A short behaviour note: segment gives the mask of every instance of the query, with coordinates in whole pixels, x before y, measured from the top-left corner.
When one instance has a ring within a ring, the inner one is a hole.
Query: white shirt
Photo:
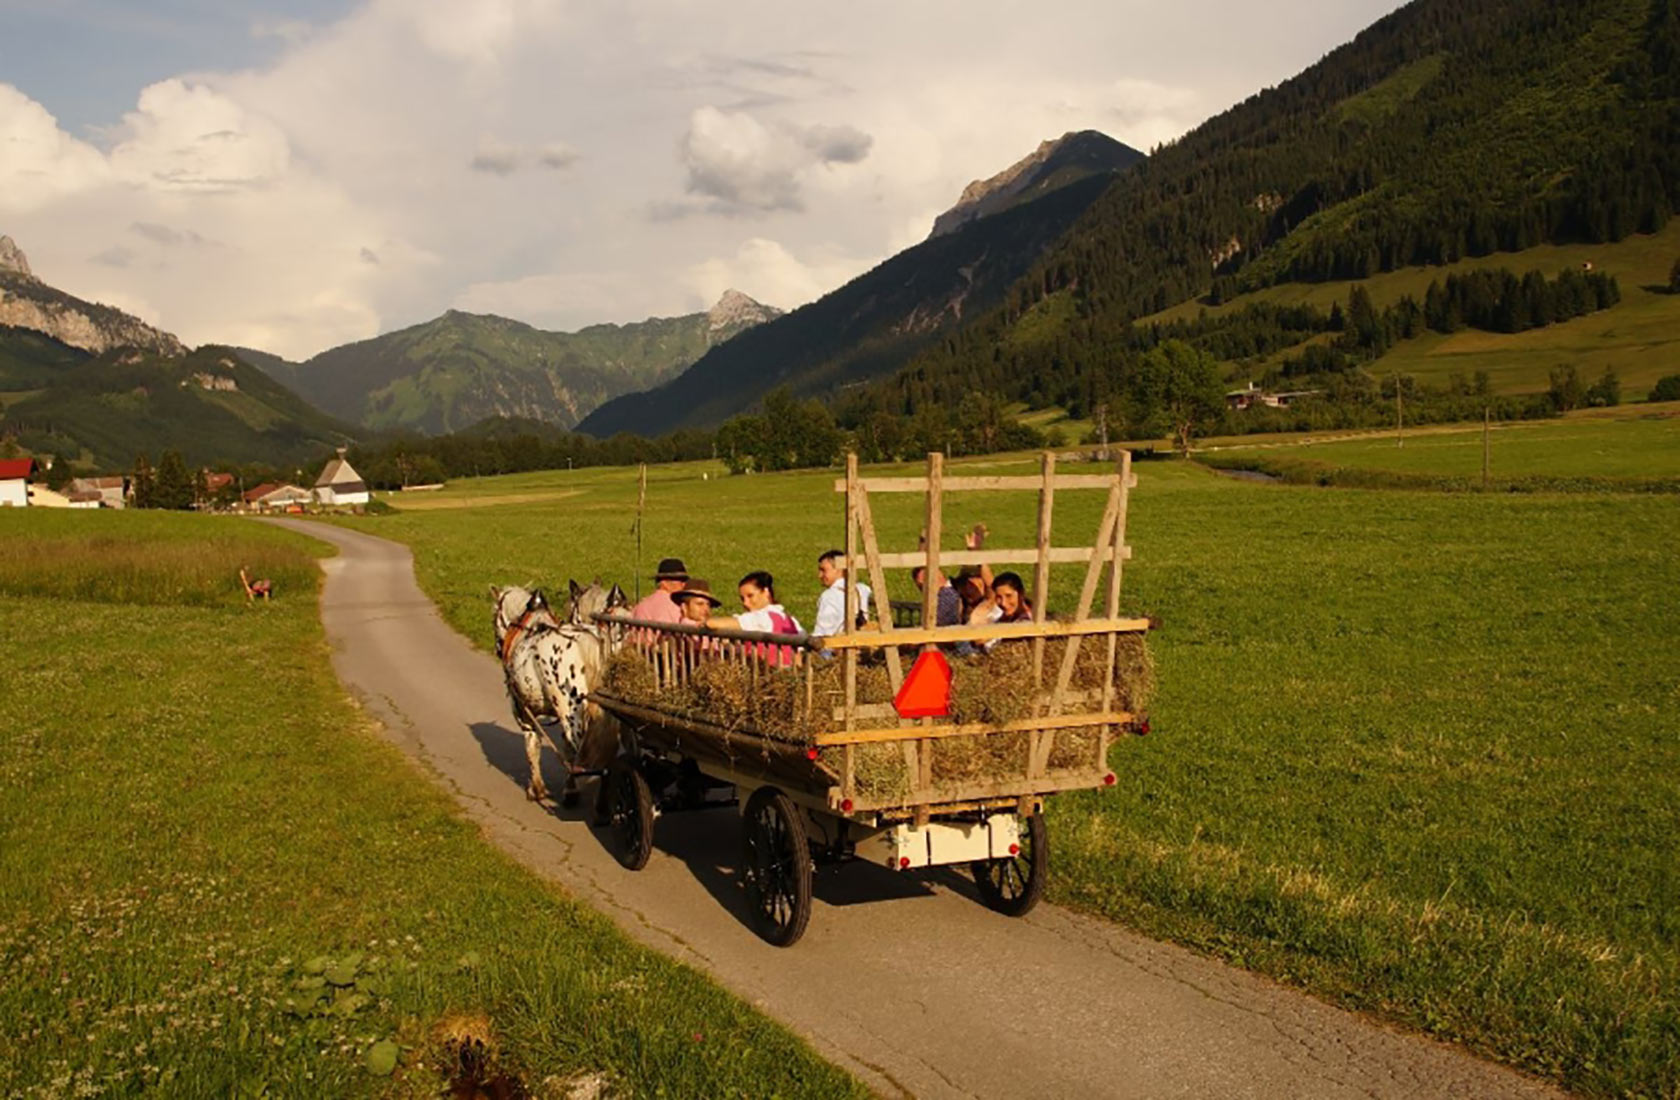
[[[841,577],[826,588],[819,597],[815,624],[812,630],[813,636],[828,637],[848,633],[845,617],[845,578]],[[859,609],[867,620],[872,591],[868,584],[860,582],[857,588],[859,599]]]
[[[793,632],[802,632],[797,620],[779,604],[771,604],[759,610],[745,611],[737,617],[739,629],[772,633],[779,632],[776,617],[780,616],[792,624]]]

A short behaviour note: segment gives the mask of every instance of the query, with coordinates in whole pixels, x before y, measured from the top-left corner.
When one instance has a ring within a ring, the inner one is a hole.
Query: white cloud
[[[453,304],[562,328],[704,309],[729,285],[781,307],[796,307],[917,240],[970,180],[990,176],[1054,135],[1093,127],[1140,148],[1177,136],[1203,116],[1305,66],[1395,1],[1353,0],[1330,11],[1304,0],[1230,6],[1212,20],[1204,8],[1126,0],[1056,0],[1030,20],[1002,0],[961,5],[861,0],[841,20],[828,8],[743,0],[725,9],[684,0],[365,0],[338,21],[252,27],[276,40],[276,60],[248,71],[186,73],[136,91],[132,108],[94,144],[65,133],[42,103],[0,83],[0,230],[17,238],[43,277],[77,295],[130,302],[189,342],[239,340],[295,357],[427,318]]]

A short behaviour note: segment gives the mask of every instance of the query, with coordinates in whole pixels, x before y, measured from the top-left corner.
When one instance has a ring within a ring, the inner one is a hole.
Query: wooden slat
[[[858,486],[858,460],[855,452],[848,452],[845,500],[845,533],[844,548],[847,562],[843,567],[844,598],[842,630],[848,632],[855,630],[857,601],[856,570],[852,563],[856,555],[856,502],[861,492]],[[857,650],[844,651],[845,729],[852,730],[856,724],[857,682]]]
[[[859,721],[893,720],[896,716],[896,712],[891,702],[867,703],[860,703],[856,706],[856,715]],[[1070,690],[1063,703],[1068,707],[1101,706],[1102,694],[1100,690]],[[844,718],[844,705],[837,705],[832,708],[831,718],[837,722]]]
[[[960,805],[993,798],[1024,798],[1036,800],[1041,796],[1068,790],[1102,788],[1105,771],[1073,773],[1058,777],[1020,778],[983,784],[967,784],[935,788],[919,803],[904,799],[871,799],[852,794],[854,801],[854,815],[873,812],[887,814],[925,809],[931,813],[941,813],[946,805]]]
[[[1037,475],[1017,476],[973,476],[943,478],[943,490],[949,492],[995,490],[1040,490],[1043,479]],[[896,478],[864,478],[861,482],[862,489],[869,492],[902,493],[924,493],[928,488],[926,479],[917,477]],[[1054,488],[1058,490],[1083,489],[1110,489],[1113,485],[1113,474],[1090,475],[1062,474],[1055,477]],[[836,479],[835,491],[843,491],[845,483],[843,479]]]
[[[923,625],[937,625],[937,602],[941,590],[940,545],[942,536],[943,476],[944,455],[940,452],[930,452],[928,456],[928,471],[926,481],[925,532],[923,592]],[[913,779],[912,796],[930,785],[932,776],[932,750],[930,744],[919,741],[904,743],[905,763],[911,767],[909,774]],[[932,650],[931,642],[925,649]]]
[[[977,641],[1085,636],[1115,632],[1129,633],[1146,632],[1149,628],[1148,619],[1087,619],[1074,622],[1023,622],[937,628],[919,627],[856,633],[825,639],[823,644],[832,649],[893,647]]]
[[[1034,572],[1033,609],[1033,621],[1040,623],[1045,622],[1048,611],[1053,517],[1055,456],[1054,452],[1046,451],[1041,455],[1041,482],[1038,513],[1037,534],[1038,553]],[[1042,637],[1034,640],[1032,657],[1035,701],[1043,687],[1043,659],[1045,643]]]
[[[1067,729],[1132,722],[1134,716],[1125,712],[1102,712],[1096,713],[1025,719],[1003,724],[978,723],[879,728],[818,734],[814,739],[817,746],[876,743],[898,741],[925,741],[957,736],[980,736],[1047,729]]]
[[[1067,691],[1078,656],[1080,634],[1071,634],[1051,698],[1049,714],[1060,714],[1061,700]],[[1090,609],[1103,564],[1102,560],[1093,558],[1087,570],[1073,619],[1077,623],[1089,620]],[[1122,490],[1117,481],[1112,485],[1095,541],[1095,546],[1102,547],[1111,544]]]
[[[896,636],[884,569],[879,562],[879,548],[868,494],[860,493],[858,512],[866,559],[876,604],[878,635],[885,639],[882,644],[889,644],[886,654],[890,685],[895,694],[901,686],[903,677],[898,651],[889,641]]]
[[[943,551],[939,557],[943,565],[974,565],[1021,564],[1037,561],[1040,555],[1038,549],[998,549],[968,550]],[[1050,564],[1086,564],[1094,559],[1106,562],[1115,553],[1111,545],[1099,548],[1084,547],[1046,548],[1045,556]],[[880,564],[886,568],[914,568],[924,564],[926,553],[917,551],[880,554]]]
[[[1122,450],[1120,462],[1121,495],[1112,542],[1117,551],[1124,545],[1129,499],[1127,485],[1131,478],[1131,452]],[[1118,618],[1122,576],[1123,556],[1116,556],[1111,565],[1105,610],[1106,618]],[[1113,704],[1114,678],[1118,636],[1111,634],[1107,636],[1105,676],[1102,686],[1104,711],[1110,709]]]

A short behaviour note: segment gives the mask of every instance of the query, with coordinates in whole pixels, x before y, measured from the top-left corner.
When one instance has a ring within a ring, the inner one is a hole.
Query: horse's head
[[[622,589],[616,583],[609,588],[603,587],[598,578],[587,586],[581,586],[574,580],[569,582],[571,599],[570,623],[587,626],[594,626],[593,615],[622,609],[628,606],[629,601]]]
[[[532,624],[542,621],[552,625],[558,625],[558,619],[554,614],[542,589],[519,586],[500,587],[492,585],[490,591],[494,606],[493,619],[496,639],[499,645],[510,629],[523,619]]]

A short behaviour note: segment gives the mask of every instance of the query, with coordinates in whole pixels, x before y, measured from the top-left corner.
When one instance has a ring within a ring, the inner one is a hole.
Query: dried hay
[[[627,700],[752,736],[801,745],[843,727],[844,665],[842,660],[819,660],[812,671],[811,706],[805,706],[805,671],[727,660],[704,660],[697,665],[681,687],[659,689],[653,666],[645,652],[628,646],[609,660],[604,687]],[[1027,640],[996,644],[991,651],[953,658],[952,722],[997,725],[1028,720],[1034,715],[1033,644]],[[933,780],[942,786],[1023,776],[1028,769],[1031,735],[1013,732],[935,739],[931,743]],[[888,742],[853,746],[854,794],[869,800],[890,801],[907,797],[913,785],[902,742]],[[1143,712],[1154,689],[1154,666],[1143,634],[1117,636],[1113,707],[1133,713]],[[1080,695],[1066,709],[1073,712],[1098,710],[1107,660],[1107,637],[1091,636],[1082,639],[1069,688]],[[1095,768],[1100,733],[1093,727],[1054,731],[1047,765],[1052,773]],[[857,670],[857,700],[860,705],[888,704],[893,696],[887,670],[879,661],[862,660]],[[1043,666],[1046,691],[1052,689],[1070,640],[1049,638],[1044,645]],[[818,760],[838,774],[844,774],[844,747],[823,747]]]

